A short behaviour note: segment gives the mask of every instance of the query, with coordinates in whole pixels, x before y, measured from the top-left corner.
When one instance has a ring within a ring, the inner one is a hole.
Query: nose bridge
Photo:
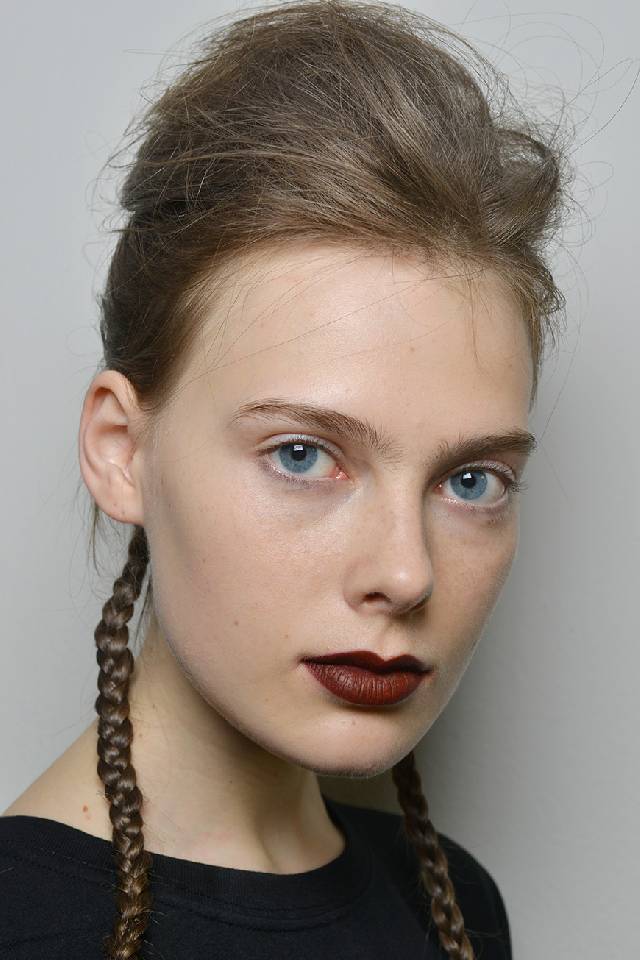
[[[400,484],[396,477],[376,486],[376,491],[363,506],[364,514],[362,526],[367,532],[360,546],[365,558],[369,558],[370,592],[384,594],[395,603],[413,605],[431,594],[434,584],[434,574],[427,536],[425,507],[422,488],[416,493],[416,485]]]

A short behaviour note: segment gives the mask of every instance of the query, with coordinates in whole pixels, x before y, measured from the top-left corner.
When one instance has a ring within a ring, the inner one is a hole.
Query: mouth
[[[363,707],[389,707],[407,700],[420,686],[428,684],[434,671],[409,655],[403,655],[386,661],[366,650],[339,654],[330,654],[317,658],[304,658],[305,667],[323,687],[341,701]]]
[[[433,668],[410,654],[404,654],[386,660],[371,651],[362,650],[302,658],[303,662],[322,663],[338,665],[342,664],[352,666],[360,667],[375,673],[384,674],[405,671],[421,674],[429,671]]]

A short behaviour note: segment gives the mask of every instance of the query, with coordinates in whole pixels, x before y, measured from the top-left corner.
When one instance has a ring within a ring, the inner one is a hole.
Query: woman
[[[434,830],[412,751],[450,701],[516,555],[521,477],[536,441],[527,428],[544,350],[564,301],[543,258],[544,243],[558,223],[565,194],[565,152],[515,113],[502,79],[466,43],[429,19],[392,5],[313,0],[264,9],[211,32],[190,64],[146,112],[135,132],[139,145],[120,194],[128,218],[115,247],[100,305],[104,358],[84,397],[78,440],[81,474],[93,502],[92,543],[102,514],[132,527],[127,560],[95,632],[99,668],[96,721],[0,818],[0,869],[12,880],[4,895],[0,941],[13,957],[175,957],[508,958],[512,953],[504,901],[492,876],[462,846]],[[365,779],[391,769],[404,817],[333,802],[321,794],[317,774]],[[144,640],[134,660],[127,627],[146,578]],[[483,91],[483,77],[502,91],[499,113]]]

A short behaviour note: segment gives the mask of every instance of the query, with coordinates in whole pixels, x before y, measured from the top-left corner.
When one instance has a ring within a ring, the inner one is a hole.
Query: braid
[[[127,623],[133,614],[134,604],[139,595],[149,560],[148,545],[144,527],[136,526],[128,546],[128,559],[119,578],[115,581],[112,596],[103,606],[102,617],[94,633],[97,649],[97,661],[100,667],[98,686],[100,693],[95,702],[95,708],[99,716],[97,749],[99,758],[97,771],[105,786],[105,795],[110,804],[109,815],[113,825],[113,848],[118,874],[117,916],[112,933],[104,936],[103,947],[107,960],[136,960],[141,939],[147,924],[151,900],[148,872],[152,862],[152,855],[145,850],[141,815],[142,795],[136,784],[135,771],[130,763],[130,749],[133,733],[129,715],[129,682],[134,666],[134,658],[128,646],[129,633]]]
[[[451,960],[474,960],[474,951],[464,928],[464,921],[455,897],[455,892],[448,873],[448,861],[439,841],[434,827],[428,816],[428,804],[422,791],[420,776],[416,767],[414,754],[412,750],[407,756],[392,767],[392,778],[397,790],[397,796],[405,817],[404,825],[406,834],[413,845],[420,862],[422,883],[431,898],[431,913],[437,928],[440,942]]]

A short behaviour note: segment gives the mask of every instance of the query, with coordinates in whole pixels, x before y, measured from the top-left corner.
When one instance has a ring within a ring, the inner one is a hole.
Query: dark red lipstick
[[[397,703],[407,698],[433,670],[416,658],[407,654],[385,660],[371,651],[359,650],[308,658],[303,661],[315,678],[332,693],[348,702],[373,706]]]
[[[409,670],[422,672],[428,669],[426,664],[410,655],[403,655],[385,660],[375,653],[367,650],[357,650],[306,658],[304,660],[318,663],[347,664],[361,667],[379,673],[385,673],[396,670]]]

